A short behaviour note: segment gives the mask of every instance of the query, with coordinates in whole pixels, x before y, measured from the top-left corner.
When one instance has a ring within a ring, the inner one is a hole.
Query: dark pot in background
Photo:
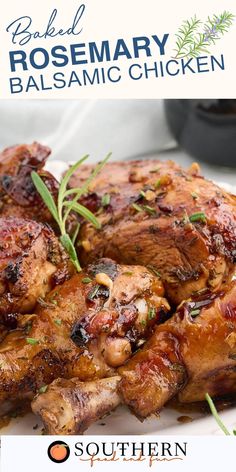
[[[168,124],[171,131],[180,146],[198,160],[202,160],[215,165],[236,167],[236,99],[228,100],[219,99],[211,100],[201,100],[173,99],[171,100],[165,100],[165,110]]]

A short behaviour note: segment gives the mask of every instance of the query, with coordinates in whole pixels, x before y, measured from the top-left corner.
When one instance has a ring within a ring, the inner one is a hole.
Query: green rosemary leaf
[[[63,246],[69,255],[71,260],[78,272],[79,272],[82,270],[79,262],[75,248],[68,234],[63,234],[60,238],[60,240]]]
[[[154,307],[149,307],[148,312],[148,319],[151,320],[155,318],[156,316],[156,311]]]
[[[58,325],[56,326],[61,326],[62,324],[62,320],[60,319],[55,319],[54,322],[54,324]]]
[[[89,293],[87,297],[87,299],[92,301],[96,296],[99,290],[100,286],[98,285],[96,285]]]
[[[104,194],[102,197],[101,203],[103,207],[105,207],[109,205],[110,203],[111,198],[109,194]]]
[[[34,171],[31,174],[31,176],[32,180],[37,190],[48,209],[59,226],[60,226],[58,215],[58,212],[53,197],[45,184],[40,176]]]
[[[199,309],[194,309],[189,313],[192,318],[194,318],[198,316],[200,314],[201,310]]]
[[[59,212],[62,211],[63,203],[64,197],[65,199],[65,195],[67,188],[67,186],[71,177],[81,165],[84,161],[88,159],[89,155],[85,155],[84,157],[80,159],[80,160],[70,167],[64,176],[60,184],[60,186],[58,196],[58,206]]]
[[[48,387],[49,386],[46,385],[42,386],[40,389],[39,387],[38,393],[41,394],[45,393],[47,391]]]
[[[161,179],[158,179],[155,184],[156,185],[154,185],[156,189],[160,188],[161,186]]]
[[[82,283],[84,284],[88,284],[92,282],[92,279],[88,278],[90,277],[86,277],[82,279]]]
[[[160,272],[158,272],[158,271],[155,267],[151,265],[147,265],[147,268],[153,272],[155,276],[156,275],[159,279],[161,276]]]
[[[141,197],[146,198],[146,194],[142,189],[140,192],[140,196],[143,196]]]
[[[198,221],[206,223],[207,219],[205,213],[201,212],[199,212],[194,214],[193,214],[189,216],[189,221],[192,222],[198,222]]]
[[[112,154],[113,153],[109,153],[105,158],[106,159],[102,160],[99,164],[98,163],[88,178],[82,186],[82,187],[78,189],[78,192],[76,196],[76,199],[79,199],[82,195],[86,193],[88,189],[90,184],[95,177],[99,174],[106,164],[107,162],[110,158]]]
[[[148,213],[152,215],[156,214],[156,209],[151,207],[147,205],[143,205],[143,209]]]
[[[113,153],[109,153],[105,158],[105,159],[98,164],[94,169],[87,180],[85,182],[75,195],[75,196],[72,201],[71,204],[72,205],[77,202],[78,199],[88,191],[89,186],[92,181],[104,167],[109,159]],[[68,208],[64,215],[63,222],[65,223],[69,214],[71,210],[71,206],[68,206]],[[65,196],[67,195],[66,193]]]
[[[221,429],[224,433],[226,435],[230,435],[230,433],[224,424],[219,416],[215,406],[212,399],[208,393],[206,393],[205,397],[211,411],[211,412],[215,419],[217,423]]]
[[[77,239],[79,233],[80,227],[80,223],[78,223],[75,231],[73,235],[72,240],[73,245],[75,245],[75,243]]]
[[[134,209],[138,212],[142,212],[143,210],[143,208],[135,203],[132,204],[133,209]]]
[[[101,229],[101,225],[100,223],[92,212],[82,205],[76,202],[73,203],[69,202],[64,202],[64,206],[65,206],[76,212],[85,219],[93,224],[94,227],[98,229]]]
[[[85,156],[69,168],[61,182],[58,194],[57,207],[53,197],[49,190],[41,178],[36,172],[32,172],[32,179],[35,186],[42,199],[58,225],[61,233],[60,240],[63,246],[69,255],[71,260],[79,273],[81,269],[74,244],[75,244],[79,231],[80,225],[78,224],[72,238],[67,234],[66,229],[67,218],[72,210],[79,214],[94,225],[98,230],[102,227],[93,213],[84,206],[78,203],[77,200],[88,190],[90,182],[101,170],[105,165],[111,154],[110,152],[104,160],[97,165],[89,177],[82,186],[81,188],[67,190],[67,186],[69,183],[71,176],[88,157],[88,155]],[[74,195],[74,199],[70,201],[66,200],[69,195]],[[66,209],[63,215],[63,208],[67,208]]]
[[[39,340],[38,340],[34,338],[28,338],[30,337],[26,338],[26,342],[31,345],[35,345],[39,343]]]

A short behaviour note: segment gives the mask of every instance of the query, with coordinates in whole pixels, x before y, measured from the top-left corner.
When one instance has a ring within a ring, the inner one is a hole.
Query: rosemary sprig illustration
[[[195,41],[195,33],[201,22],[196,16],[193,17],[189,20],[184,21],[182,25],[179,29],[177,34],[176,35],[177,40],[176,41],[176,49],[174,50],[176,53],[175,57],[176,59],[188,53],[190,45],[194,43]]]
[[[184,21],[183,24],[176,35],[177,39],[175,53],[176,51],[175,59],[188,58],[192,58],[197,57],[202,54],[210,54],[209,47],[215,44],[224,34],[228,32],[234,21],[235,16],[229,12],[225,11],[219,15],[213,15],[213,18],[208,17],[207,21],[203,25],[202,31],[198,31],[202,22],[194,16],[190,21]]]
[[[214,45],[216,40],[217,40],[227,32],[228,32],[233,23],[235,16],[230,13],[226,11],[224,11],[221,15],[217,16],[218,15],[214,15],[212,19],[209,16],[207,21],[204,26],[204,40],[210,44],[213,43]]]

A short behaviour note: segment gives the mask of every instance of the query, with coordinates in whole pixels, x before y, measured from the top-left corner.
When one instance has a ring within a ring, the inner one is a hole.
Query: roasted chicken
[[[212,397],[236,393],[236,281],[232,281],[236,263],[236,198],[202,177],[196,164],[186,172],[174,163],[151,160],[107,164],[100,174],[90,181],[89,190],[79,201],[95,214],[102,227],[97,229],[76,214],[76,201],[65,225],[65,230],[71,237],[80,226],[76,247],[83,271],[75,274],[75,268],[59,241],[59,228],[33,184],[31,174],[33,170],[41,176],[57,205],[59,183],[43,168],[50,151],[47,147],[35,143],[10,148],[0,153],[0,388],[1,412],[5,413],[19,402],[32,400],[32,410],[41,415],[47,432],[51,434],[81,434],[94,421],[113,409],[120,403],[125,403],[141,420],[158,411],[174,396],[185,403],[204,400],[207,391]],[[82,187],[91,172],[92,166],[82,166],[69,182],[72,187]],[[61,216],[75,194],[73,190],[66,193],[66,205],[61,207]]]
[[[118,390],[118,386],[120,379],[119,375],[113,377],[87,382],[82,382],[77,379],[66,380],[64,379],[57,379],[53,383],[47,387],[46,394],[38,394],[32,405],[32,409],[34,413],[41,416],[45,427],[45,433],[53,435],[64,435],[81,434],[85,432],[87,428],[96,421],[112,411],[120,404],[121,400]]]
[[[0,218],[0,316],[2,321],[10,324],[10,329],[13,318],[13,314],[24,313],[29,313],[33,311],[38,298],[43,298],[54,286],[70,277],[73,272],[73,268],[68,256],[58,241],[50,227],[34,221],[12,218]]]
[[[153,413],[159,413],[161,409],[173,396],[178,395],[179,401],[185,403],[204,400],[207,391],[212,397],[236,393],[236,282],[225,292],[199,294],[181,305],[176,314],[169,320],[155,328],[155,332],[142,349],[137,352],[126,364],[118,369],[119,375],[109,379],[105,382],[97,381],[89,383],[82,383],[77,379],[66,381],[60,379],[52,383],[44,394],[35,398],[32,407],[34,412],[41,415],[47,432],[51,434],[75,434],[83,432],[92,422],[107,413],[123,401],[141,421]],[[59,413],[63,406],[63,416]]]
[[[98,231],[88,223],[84,223],[80,236],[80,257],[85,265],[96,257],[109,257],[121,263],[132,264],[152,265],[159,271],[164,282],[168,298],[174,303],[177,304],[190,297],[193,292],[206,288],[216,291],[222,287],[231,279],[235,267],[236,255],[236,198],[201,176],[197,165],[186,171],[173,162],[163,162],[155,160],[123,162],[107,164],[100,174],[91,182],[89,194],[82,201],[96,213],[102,225],[102,230]],[[91,167],[83,166],[71,180],[71,186],[76,187],[80,186],[91,172]]]
[[[5,149],[0,155],[0,218],[6,217],[25,218],[48,224],[52,227],[56,234],[58,234],[58,226],[36,189],[32,180],[31,175],[32,171],[37,172],[49,190],[56,204],[57,203],[59,184],[53,175],[44,169],[46,161],[52,150],[35,142],[30,145],[23,145],[15,146]],[[79,219],[76,213],[72,212],[67,219],[66,226],[68,234],[73,235],[77,227]]]
[[[31,171],[38,171],[51,191],[56,197],[58,189],[58,183],[51,175],[43,170],[46,161],[51,152],[49,148],[36,142],[31,145],[23,145],[15,146],[5,149],[0,155],[0,217],[12,217],[33,219],[45,223],[53,223],[53,219],[36,190],[32,181],[31,176]]]
[[[144,418],[152,413],[160,410],[167,400],[179,393],[180,402],[194,402],[204,400],[206,392],[213,396],[218,396],[236,392],[236,281],[227,290],[216,293],[201,293],[181,305],[176,314],[168,321],[162,325],[157,327],[155,333],[142,350],[135,355],[119,372],[122,378],[119,390],[125,402],[139,417]]]
[[[83,381],[114,375],[115,369],[123,364],[132,354],[132,350],[150,336],[156,324],[168,316],[169,306],[164,296],[163,287],[159,279],[146,268],[133,266],[131,271],[129,266],[120,266],[106,259],[92,265],[56,288],[41,301],[36,309],[35,314],[19,318],[17,328],[9,333],[2,341],[0,347],[0,398],[2,402],[10,397],[12,400],[30,398],[44,385],[59,377],[71,378],[76,377]]]

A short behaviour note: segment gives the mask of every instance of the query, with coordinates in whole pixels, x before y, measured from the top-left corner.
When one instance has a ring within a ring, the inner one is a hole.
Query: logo
[[[51,443],[49,447],[48,448],[48,456],[52,462],[57,463],[62,463],[66,461],[69,458],[70,454],[70,450],[69,445],[62,441],[56,441],[52,443]]]

